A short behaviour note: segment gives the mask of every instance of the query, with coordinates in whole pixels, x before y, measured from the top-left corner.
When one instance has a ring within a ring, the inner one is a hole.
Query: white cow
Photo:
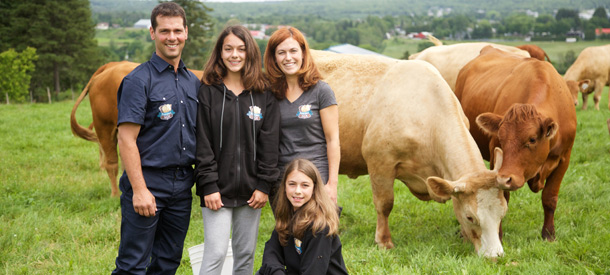
[[[314,51],[313,56],[325,80],[335,92],[339,106],[341,151],[340,173],[352,177],[369,174],[377,216],[376,243],[383,248],[393,248],[388,221],[394,202],[393,184],[395,179],[401,180],[418,199],[442,202],[452,199],[455,213],[460,224],[463,236],[472,241],[479,256],[494,257],[504,255],[499,232],[500,223],[508,207],[502,191],[496,181],[497,171],[487,170],[477,146],[467,128],[467,121],[458,101],[451,90],[434,67],[424,61],[397,61],[382,57],[342,54]],[[499,160],[496,167],[501,167],[502,152],[498,149],[497,156]]]
[[[495,48],[522,56],[527,57],[531,57],[528,52],[515,47],[492,43],[484,42],[461,43],[450,45],[442,45],[442,42],[430,35],[429,38],[435,45],[424,50],[418,53],[413,54],[409,56],[409,60],[421,60],[426,61],[433,65],[440,73],[445,80],[449,85],[451,90],[455,90],[455,85],[459,71],[470,61],[479,55],[481,49],[489,45]]]

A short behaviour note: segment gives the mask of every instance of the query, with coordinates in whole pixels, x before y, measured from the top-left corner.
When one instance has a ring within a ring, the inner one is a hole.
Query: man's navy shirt
[[[141,125],[137,141],[142,167],[160,168],[182,166],[190,166],[194,163],[196,138],[195,134],[197,106],[197,94],[200,84],[199,79],[185,67],[184,62],[180,61],[177,73],[174,72],[174,67],[153,53],[151,59],[137,67],[123,79],[117,94],[118,104],[118,120],[117,125],[127,122]]]

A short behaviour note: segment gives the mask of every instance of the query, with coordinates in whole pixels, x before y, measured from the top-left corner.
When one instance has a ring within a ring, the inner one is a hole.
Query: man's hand
[[[155,216],[157,210],[155,196],[147,189],[136,192],[134,189],[134,194],[132,198],[133,202],[133,206],[136,213],[143,216],[148,217]]]

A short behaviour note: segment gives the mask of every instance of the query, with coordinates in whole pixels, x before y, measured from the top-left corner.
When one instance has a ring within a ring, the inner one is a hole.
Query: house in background
[[[139,19],[133,26],[133,28],[142,29],[149,29],[151,27],[151,23],[150,19]]]
[[[382,57],[392,58],[387,56],[386,56],[373,51],[372,51],[362,48],[349,44],[342,44],[338,45],[332,46],[324,50],[327,51],[344,54],[356,54],[371,55],[384,56]]]

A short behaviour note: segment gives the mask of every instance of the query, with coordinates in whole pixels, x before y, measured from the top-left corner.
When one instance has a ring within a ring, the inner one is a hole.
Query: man
[[[158,5],[152,10],[150,34],[155,43],[156,51],[148,62],[143,63],[124,78],[118,91],[118,146],[125,171],[120,179],[122,221],[121,222],[121,240],[114,274],[174,274],[180,263],[185,238],[189,225],[192,199],[191,190],[194,183],[193,170],[195,147],[195,121],[197,105],[196,96],[200,83],[196,76],[187,70],[181,59],[182,50],[188,37],[187,24],[184,11],[179,5],[172,2],[167,2]]]

